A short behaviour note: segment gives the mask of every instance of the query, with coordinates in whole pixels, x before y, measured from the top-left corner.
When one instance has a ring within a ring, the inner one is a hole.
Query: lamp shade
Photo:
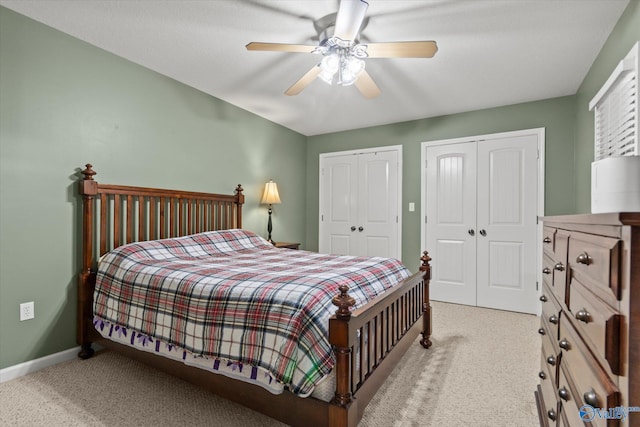
[[[280,204],[281,202],[278,191],[277,184],[271,180],[266,183],[263,195],[261,200],[261,204]]]

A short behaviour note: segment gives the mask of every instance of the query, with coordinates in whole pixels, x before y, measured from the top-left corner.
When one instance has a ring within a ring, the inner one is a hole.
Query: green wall
[[[627,55],[635,43],[640,41],[640,0],[631,0],[629,4],[582,83],[577,94],[577,130],[575,142],[575,169],[576,213],[587,213],[591,211],[591,163],[594,159],[594,114],[588,110],[588,104],[604,84],[620,61]]]
[[[76,185],[80,168],[87,162],[93,163],[98,182],[213,192],[231,193],[239,182],[246,188],[245,227],[266,235],[267,209],[258,204],[264,183],[271,178],[278,183],[283,203],[274,208],[274,229],[276,238],[291,241],[304,241],[305,183],[306,137],[10,11],[0,6],[0,369],[75,346],[76,280],[79,263],[79,208]],[[19,323],[19,303],[34,300],[36,319]]]
[[[369,128],[309,137],[307,156],[307,248],[318,249],[318,212],[319,154],[329,152],[390,145],[403,145],[403,184],[402,253],[403,261],[413,272],[417,270],[420,253],[420,225],[421,157],[420,150],[421,142],[542,127],[546,128],[546,187],[545,206],[547,214],[559,214],[572,213],[574,209],[573,180],[567,178],[573,176],[573,136],[575,131],[574,96],[541,101],[419,120]],[[410,213],[407,206],[411,202],[416,203],[416,210]]]

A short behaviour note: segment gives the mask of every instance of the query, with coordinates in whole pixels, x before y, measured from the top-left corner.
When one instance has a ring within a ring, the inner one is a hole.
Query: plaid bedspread
[[[245,230],[226,230],[170,239],[134,243],[120,247],[105,255],[99,264],[94,299],[94,312],[97,317],[178,346],[199,355],[223,358],[264,368],[296,394],[305,395],[311,392],[315,384],[330,371],[334,363],[331,346],[328,341],[328,319],[336,311],[330,300],[339,293],[338,286],[346,284],[357,308],[410,275],[408,270],[397,260],[377,257],[339,256],[276,248],[260,236]]]

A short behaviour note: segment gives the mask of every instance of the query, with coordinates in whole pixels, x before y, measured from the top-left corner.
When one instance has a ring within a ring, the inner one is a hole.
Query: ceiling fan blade
[[[246,49],[250,51],[276,51],[289,52],[306,53],[310,53],[314,51],[317,46],[313,45],[292,44],[278,43],[252,42],[246,45]]]
[[[363,0],[341,0],[337,14],[334,32],[334,36],[343,40],[347,40],[351,41],[355,39],[360,29],[368,7],[368,3]]]
[[[297,81],[285,91],[285,95],[292,96],[299,94],[303,90],[316,79],[316,78],[320,73],[321,70],[319,65],[317,65],[312,68],[306,73]]]
[[[408,42],[369,43],[367,45],[367,53],[369,58],[391,58],[395,57],[416,58],[430,58],[434,56],[438,49],[436,41],[410,41]]]
[[[377,97],[381,92],[379,88],[373,80],[366,70],[363,70],[357,79],[354,84],[365,98],[370,99]]]

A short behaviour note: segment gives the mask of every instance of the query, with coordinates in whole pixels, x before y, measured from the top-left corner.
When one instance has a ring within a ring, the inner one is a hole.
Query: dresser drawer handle
[[[547,411],[547,413],[548,417],[553,421],[557,420],[556,419],[556,414],[554,410],[552,409],[551,409]]]
[[[569,343],[566,339],[562,339],[559,343],[559,347],[567,351],[571,349],[571,345]]]
[[[595,408],[600,407],[599,400],[597,393],[592,389],[591,391],[585,392],[583,396],[584,398],[584,402],[591,406]]]
[[[554,366],[555,366],[556,362],[556,360],[554,356],[548,356],[546,360],[549,365]]]
[[[542,270],[543,274],[551,274],[551,270],[547,267],[546,267]]]
[[[548,301],[548,297],[547,299],[546,295],[541,295],[539,299],[541,300],[539,301],[546,302]]]
[[[542,371],[540,371],[538,375],[540,379],[545,380],[546,378],[546,374]]]
[[[558,323],[558,317],[555,315],[551,315],[549,318],[549,322],[555,325],[559,324]]]
[[[583,309],[578,311],[575,315],[576,319],[585,323],[588,323],[592,321],[591,314],[585,309],[587,308],[583,308]]]
[[[541,335],[545,335],[546,333],[544,329],[543,328],[539,328],[538,331],[539,334]]]
[[[567,401],[570,399],[570,395],[567,389],[564,386],[558,390],[558,393],[561,398],[566,401]]]
[[[543,240],[544,241],[542,242],[547,244],[552,242],[551,238],[547,236],[545,236]]]
[[[554,266],[555,271],[556,270],[559,271],[563,271],[565,270],[565,266],[560,262]]]
[[[586,252],[582,252],[576,259],[576,262],[580,264],[587,265],[591,264],[592,259],[589,256]]]

